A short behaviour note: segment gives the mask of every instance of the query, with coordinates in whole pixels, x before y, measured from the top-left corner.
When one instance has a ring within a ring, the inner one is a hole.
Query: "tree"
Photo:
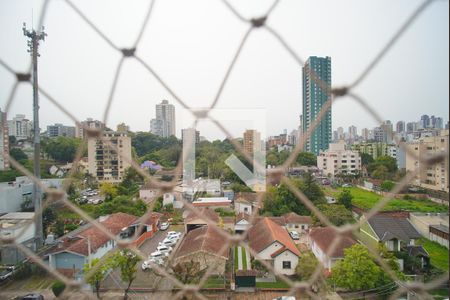
[[[378,179],[388,179],[393,177],[398,169],[396,159],[393,158],[389,156],[381,156],[376,159],[376,160],[369,164],[367,168],[371,176]]]
[[[300,215],[310,215],[310,211],[290,190],[287,185],[283,183],[276,187],[270,187],[267,189],[264,201],[264,208],[262,213],[271,214],[275,216],[279,216],[289,212],[294,212]],[[308,173],[305,176],[303,180],[292,179],[291,183],[304,193],[306,197],[316,205],[325,203],[325,199],[324,194],[320,187],[314,182],[312,175]]]
[[[97,298],[100,298],[99,289],[100,289],[100,285],[103,280],[104,279],[108,269],[110,268],[110,266],[107,261],[105,262],[106,261],[101,262],[100,259],[96,258],[91,261],[91,266],[88,265],[90,264],[85,264],[83,268],[83,272],[84,274],[88,274],[90,276],[85,276],[85,281],[92,286],[95,292],[96,292]]]
[[[353,223],[354,219],[351,211],[347,209],[342,205],[338,204],[324,204],[316,206],[322,213],[330,222],[336,226],[340,226],[349,223]],[[313,220],[314,224],[322,225],[324,226],[327,224],[322,224],[317,217],[313,214]]]
[[[20,162],[28,159],[27,155],[19,148],[12,148],[9,153],[9,155],[17,161]]]
[[[105,182],[100,185],[99,191],[101,195],[105,196],[105,200],[110,200],[117,196],[118,194],[118,190],[116,186],[111,183]]]
[[[66,287],[65,283],[61,281],[56,281],[52,286],[52,290],[55,296],[57,297],[62,294]]]
[[[317,158],[313,153],[307,152],[300,152],[300,153],[297,158],[297,162],[301,165],[306,166],[316,166],[317,164]]]
[[[338,196],[337,198],[338,202],[348,209],[351,209],[352,205],[352,201],[353,197],[349,189],[344,189]]]
[[[308,281],[315,271],[318,266],[319,266],[319,262],[312,252],[305,252],[307,253],[302,253],[298,261],[295,272],[301,281]]]
[[[361,157],[361,164],[364,166],[368,166],[369,164],[374,162],[374,160],[372,156],[372,155],[365,153],[360,153]]]
[[[176,278],[182,282],[184,284],[188,284],[197,283],[203,275],[205,271],[205,269],[202,270],[199,262],[194,262],[192,259],[191,261],[183,262],[178,263],[173,269],[174,274]]]
[[[42,150],[50,157],[55,160],[61,162],[66,162],[73,161],[78,148],[82,145],[83,141],[77,138],[58,136],[60,137],[49,139],[43,140],[42,146]]]
[[[42,215],[43,223],[43,232],[46,233],[49,226],[54,223],[56,219],[56,215],[55,210],[53,207],[54,206],[47,206],[43,211]]]
[[[386,192],[390,191],[395,187],[395,183],[391,181],[387,180],[385,180],[385,182],[384,180],[380,186],[381,190],[386,191]]]
[[[132,284],[135,279],[137,275],[137,264],[141,259],[129,249],[125,249],[115,253],[110,259],[111,266],[114,268],[119,268],[120,272],[121,280],[128,284],[124,290],[124,300],[128,299],[128,293]]]
[[[365,246],[358,244],[344,250],[344,260],[338,261],[332,269],[331,279],[333,283],[340,287],[353,291],[372,289],[387,284],[386,279],[385,272],[376,264]]]

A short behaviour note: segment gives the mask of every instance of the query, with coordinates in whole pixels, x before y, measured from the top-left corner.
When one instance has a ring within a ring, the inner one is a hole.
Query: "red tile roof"
[[[197,210],[200,215],[203,216],[204,216],[205,219],[208,219],[216,223],[219,222],[219,215],[214,211],[207,208],[201,208]],[[190,210],[185,219],[185,223],[188,223],[198,219],[202,219],[197,214]],[[205,223],[206,225],[206,220]]]
[[[185,256],[193,254],[200,251],[207,252],[211,254],[219,256],[227,260],[229,256],[229,247],[226,247],[222,253],[219,253],[222,249],[224,245],[224,240],[223,236],[219,234],[215,228],[208,226],[203,226],[192,230],[187,233],[175,255],[175,258],[179,258]]]
[[[302,255],[297,248],[289,235],[286,229],[277,224],[269,218],[265,217],[252,227],[249,231],[249,246],[258,253],[272,244],[272,243],[277,242],[283,245],[285,249],[282,252],[285,250],[289,250],[298,256]],[[281,252],[277,253],[275,252],[278,256]]]
[[[69,234],[61,238],[62,244],[52,249],[50,253],[62,252],[65,251],[76,253],[84,256],[88,256],[88,237],[90,243],[91,253],[95,253],[98,249],[110,240],[108,236],[95,226],[92,225],[72,236]],[[127,227],[134,223],[138,218],[135,216],[119,212],[108,216],[104,221],[100,222],[111,234],[115,235],[119,234],[123,227]]]
[[[301,216],[295,213],[296,212],[291,212],[284,215],[283,215],[286,224],[312,224],[312,220],[310,216]]]
[[[310,232],[309,236],[318,246],[325,254],[334,241],[339,235],[335,229],[331,227],[319,227],[317,228],[313,228]],[[348,248],[352,246],[357,243],[353,238],[351,234],[349,234],[344,236],[336,246],[332,252],[328,254],[329,257],[340,258],[344,257],[344,249]]]

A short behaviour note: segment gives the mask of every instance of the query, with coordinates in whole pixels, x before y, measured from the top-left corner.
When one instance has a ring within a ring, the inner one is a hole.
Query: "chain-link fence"
[[[280,32],[265,22],[281,1],[276,0],[262,17],[247,19],[226,0],[222,0],[224,9],[230,10],[237,20],[248,26],[227,69],[221,84],[209,108],[200,112],[193,110],[189,103],[177,95],[176,89],[163,79],[148,62],[138,55],[136,51],[139,47],[150,19],[158,11],[154,11],[156,0],[149,1],[147,11],[135,41],[127,48],[119,48],[111,38],[96,26],[95,20],[91,20],[79,7],[69,0],[63,2],[78,15],[81,22],[86,24],[109,46],[120,54],[102,121],[106,124],[114,98],[117,83],[125,60],[134,60],[148,71],[182,107],[190,111],[196,120],[209,119],[217,125],[249,163],[253,163],[252,158],[233,137],[223,124],[209,116],[208,112],[215,108],[230,77],[237,61],[250,36],[257,30],[264,31],[281,45],[300,67],[304,66],[304,60],[290,45]],[[329,91],[332,96],[322,108],[317,118],[299,142],[286,161],[281,165],[267,173],[267,177],[284,183],[297,198],[324,224],[334,226],[321,212],[295,185],[286,175],[288,168],[292,165],[303,148],[305,143],[324,116],[326,111],[337,101],[348,97],[358,104],[381,124],[383,120],[362,96],[355,92],[355,88],[361,84],[386,55],[415,20],[436,1],[427,0],[422,2],[394,33],[378,54],[367,65],[364,71],[350,84],[346,86],[328,88],[326,84],[313,74],[313,80],[323,89]],[[73,162],[73,166],[62,189],[49,189],[20,163],[10,158],[11,165],[28,177],[47,195],[41,211],[46,207],[55,203],[61,203],[77,214],[85,221],[101,231],[121,247],[129,248],[137,255],[146,261],[148,254],[141,251],[131,242],[125,243],[79,207],[67,199],[66,194],[73,174],[85,150],[81,146]],[[420,298],[431,299],[429,291],[448,282],[448,272],[428,283],[402,280],[391,268],[375,249],[369,247],[377,262],[388,274],[393,283],[372,291],[374,295],[394,299],[407,293],[413,294]],[[69,286],[66,296],[70,297],[72,292],[76,292],[77,297],[96,298],[91,292],[83,288],[84,282],[75,281],[52,268],[38,255],[14,239],[2,239],[2,244],[14,245],[36,264]],[[202,292],[202,288],[213,273],[214,265],[209,266],[199,282],[194,285],[184,284],[171,272],[156,264],[152,264],[153,269],[173,284],[173,292],[170,297],[177,299],[189,294],[201,299],[208,298]],[[205,217],[189,202],[183,200],[184,207],[201,218],[222,237],[223,245],[218,253],[227,252],[232,245],[241,245],[254,257],[258,254],[246,243],[247,233],[235,235],[221,229],[215,221]],[[279,277],[290,286],[288,294],[293,295],[299,292],[312,298],[320,298],[312,290],[313,285],[320,277],[323,271],[319,266],[309,280],[299,282],[283,275]],[[20,84],[31,84],[31,64],[28,73],[18,73],[13,66],[0,58],[0,66],[17,78],[10,91],[5,107],[6,113],[10,109]],[[157,197],[173,190],[180,179],[179,175],[174,177],[171,182],[160,181],[144,172],[136,162],[122,156],[150,184],[159,190]],[[63,103],[54,97],[44,86],[39,86],[39,93],[57,107],[61,112],[80,127],[81,123]],[[358,231],[363,222],[336,227],[336,237],[327,252],[331,254],[347,233]],[[392,196],[386,196],[380,201],[366,214],[366,218],[372,217],[390,202]],[[416,176],[417,172],[408,174],[397,184],[390,195],[400,192]],[[43,1],[38,29],[45,23],[47,13],[52,5],[52,1]],[[448,153],[421,161],[421,166],[425,167],[443,162]],[[89,138],[103,139],[101,130],[85,129]],[[183,160],[181,158],[172,174],[181,174]],[[104,140],[107,145],[119,153],[116,145]],[[261,207],[264,192],[258,194],[258,201]],[[272,265],[262,262],[268,270],[275,271]],[[254,211],[250,219],[251,224],[259,212]],[[363,293],[348,296],[359,299]],[[262,169],[266,166],[254,166]],[[152,211],[149,207],[147,215]],[[95,267],[89,272],[95,272]]]

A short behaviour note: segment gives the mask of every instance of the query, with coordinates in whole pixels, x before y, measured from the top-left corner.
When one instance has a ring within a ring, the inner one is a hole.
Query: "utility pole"
[[[38,74],[37,70],[39,53],[38,54],[39,42],[40,40],[44,41],[47,35],[44,31],[44,27],[38,32],[33,29],[31,31],[26,29],[26,24],[23,22],[23,34],[29,38],[27,45],[30,48],[26,51],[31,54],[33,70],[32,69],[33,99],[33,121],[34,143],[34,176],[38,179],[40,179],[40,139],[39,116],[38,85]],[[35,224],[36,232],[35,236],[36,238],[36,247],[39,249],[43,244],[43,232],[41,204],[41,192],[37,183],[34,183],[33,188],[36,226]]]

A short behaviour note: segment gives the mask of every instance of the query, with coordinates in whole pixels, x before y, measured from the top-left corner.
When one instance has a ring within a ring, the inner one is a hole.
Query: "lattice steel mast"
[[[29,38],[27,45],[29,46],[27,52],[31,54],[33,70],[32,71],[33,97],[33,121],[34,143],[34,176],[38,179],[40,179],[40,139],[39,116],[38,86],[38,74],[37,70],[39,53],[38,54],[39,42],[40,40],[44,41],[47,35],[44,31],[44,27],[42,27],[41,31],[35,31],[33,28],[31,31],[26,29],[26,24],[23,22],[23,34]],[[35,234],[37,248],[40,248],[43,244],[43,230],[41,204],[41,193],[39,187],[35,182],[33,186],[34,204],[35,209],[36,235]]]

